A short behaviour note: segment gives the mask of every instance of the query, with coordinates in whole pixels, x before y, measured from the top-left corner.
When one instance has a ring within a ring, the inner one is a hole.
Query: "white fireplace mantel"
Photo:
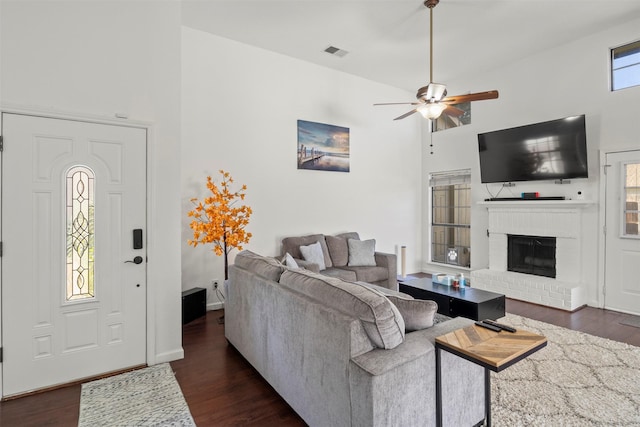
[[[487,201],[477,202],[477,205],[485,206],[489,209],[493,207],[523,208],[529,209],[533,207],[546,208],[586,208],[595,205],[595,202],[590,200],[540,200],[538,199],[534,200],[518,199],[520,200],[496,201]]]

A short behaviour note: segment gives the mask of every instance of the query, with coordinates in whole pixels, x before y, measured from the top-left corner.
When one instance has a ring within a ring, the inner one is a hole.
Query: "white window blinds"
[[[466,184],[471,184],[471,173],[470,169],[464,169],[462,170],[448,171],[438,172],[434,172],[430,173],[429,186],[432,187],[453,185]]]

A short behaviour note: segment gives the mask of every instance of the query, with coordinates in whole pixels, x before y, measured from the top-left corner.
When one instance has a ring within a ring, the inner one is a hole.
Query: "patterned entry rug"
[[[546,347],[499,373],[491,373],[492,401],[492,420],[494,426],[564,426],[588,427],[603,426],[640,426],[640,348],[507,313],[499,322],[547,336],[548,343]]]
[[[169,364],[165,363],[146,368],[82,384],[79,423],[79,427],[114,426],[196,426],[183,395]]]

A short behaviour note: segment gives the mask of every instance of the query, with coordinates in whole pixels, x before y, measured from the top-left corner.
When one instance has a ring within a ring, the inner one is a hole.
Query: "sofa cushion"
[[[243,250],[236,255],[234,263],[235,265],[252,272],[269,280],[277,282],[280,280],[280,277],[285,268],[281,263],[274,258],[259,255],[248,250]]]
[[[360,240],[359,234],[356,232],[344,232],[346,233],[341,233],[336,235],[335,237],[338,237],[346,239],[346,240],[351,239]]]
[[[319,270],[321,271],[326,269],[323,252],[319,242],[316,242],[312,244],[307,246],[300,246],[300,251],[304,259],[305,260],[316,264],[319,266]]]
[[[376,290],[380,292],[384,295],[387,296],[392,295],[404,297],[410,299],[414,298],[411,295],[398,291],[390,289],[386,287],[377,285],[369,282],[358,281],[357,283],[367,287],[369,287]]]
[[[282,274],[280,283],[317,301],[343,313],[360,319],[369,338],[376,347],[387,349],[393,349],[403,342],[405,330],[404,320],[395,306],[383,295],[373,289],[354,283],[302,270],[288,270]]]
[[[372,283],[383,281],[388,279],[389,271],[386,267],[350,267],[342,267],[342,269],[347,270],[354,272],[356,276],[356,280],[365,282]]]
[[[435,301],[414,299],[411,295],[389,289],[369,283],[359,281],[358,284],[372,289],[388,298],[391,302],[398,310],[402,316],[405,323],[406,332],[410,332],[429,328],[433,326],[433,322],[438,306]]]
[[[353,239],[348,239],[348,246],[349,254],[348,265],[349,267],[364,266],[376,266],[375,257],[375,239],[364,240],[364,241]]]
[[[346,238],[334,236],[325,236],[325,238],[329,253],[334,267],[342,267],[347,265],[349,258],[349,254],[347,240]]]
[[[415,299],[412,296],[386,295],[389,300],[397,307],[404,320],[406,331],[409,332],[429,328],[433,326],[433,320],[438,307],[436,301]]]
[[[296,259],[304,259],[300,251],[300,246],[307,246],[315,242],[319,242],[323,252],[325,267],[328,268],[333,266],[323,234],[315,234],[313,235],[295,237],[287,237],[282,240],[283,246],[281,254],[288,252]]]
[[[332,267],[322,271],[322,274],[328,276],[342,279],[348,281],[357,281],[357,276],[356,272],[343,268],[338,268]]]

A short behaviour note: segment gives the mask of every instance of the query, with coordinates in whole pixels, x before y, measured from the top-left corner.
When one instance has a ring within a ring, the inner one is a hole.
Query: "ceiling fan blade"
[[[396,103],[378,103],[372,104],[375,106],[394,105],[418,105],[421,103],[415,102],[400,102]]]
[[[463,95],[451,96],[445,98],[440,102],[444,102],[448,104],[457,104],[465,102],[476,101],[481,100],[494,99],[498,98],[498,90],[491,90],[493,91],[482,92]]]
[[[417,112],[417,109],[414,109],[400,116],[395,118],[394,120],[400,120],[405,118]]]
[[[447,105],[446,109],[443,112],[448,115],[454,117],[458,117],[462,116],[465,112],[465,111],[456,107],[452,105]]]

